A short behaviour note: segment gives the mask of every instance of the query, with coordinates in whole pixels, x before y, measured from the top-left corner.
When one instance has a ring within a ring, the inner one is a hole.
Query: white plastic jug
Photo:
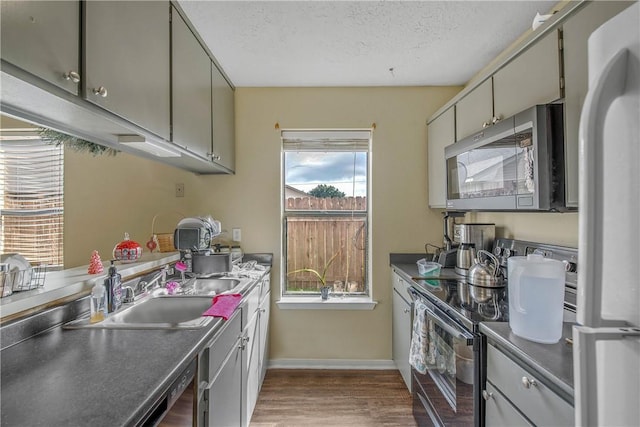
[[[551,344],[559,341],[562,333],[565,277],[565,268],[562,262],[545,258],[541,255],[535,254],[525,256],[516,256],[508,258],[509,325],[513,333],[521,337],[535,342]]]

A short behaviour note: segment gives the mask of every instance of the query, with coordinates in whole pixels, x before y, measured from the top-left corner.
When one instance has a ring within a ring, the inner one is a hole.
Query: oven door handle
[[[426,310],[428,314],[432,319],[436,323],[444,330],[455,338],[467,340],[468,343],[474,339],[474,336],[470,333],[462,329],[452,325],[446,322],[437,315],[434,311],[427,307]]]

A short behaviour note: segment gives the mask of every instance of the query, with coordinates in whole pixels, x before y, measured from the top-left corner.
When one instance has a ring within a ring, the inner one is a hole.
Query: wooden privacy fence
[[[297,217],[287,216],[286,223],[287,272],[307,268],[315,269],[321,276],[327,263],[337,254],[328,269],[325,276],[327,285],[332,286],[334,291],[356,293],[365,291],[366,275],[366,258],[367,224],[365,217],[330,217],[318,216]],[[358,205],[366,210],[366,198],[331,198],[321,199],[310,197],[306,198],[287,198],[287,209],[320,210],[358,210]],[[316,275],[310,272],[299,272],[288,275],[287,291],[298,291],[317,292],[322,285]]]

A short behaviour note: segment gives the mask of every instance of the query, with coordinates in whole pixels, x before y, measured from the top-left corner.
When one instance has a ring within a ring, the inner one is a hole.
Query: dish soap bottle
[[[118,273],[114,264],[114,260],[110,260],[111,264],[108,271],[108,276],[104,282],[104,288],[106,289],[107,307],[107,313],[111,313],[117,310],[122,304],[122,288],[121,275]]]
[[[103,284],[98,283],[92,288],[91,297],[91,310],[90,323],[97,323],[102,321],[106,318],[107,312],[107,301],[105,288]]]

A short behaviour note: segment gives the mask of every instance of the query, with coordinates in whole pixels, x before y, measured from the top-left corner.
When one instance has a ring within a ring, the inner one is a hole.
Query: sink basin
[[[202,279],[200,278],[196,279],[193,285],[193,290],[195,295],[216,295],[236,288],[241,283],[241,279],[225,277],[223,278],[210,278]]]
[[[153,296],[144,299],[127,308],[111,314],[108,318],[101,322],[93,324],[89,324],[86,318],[64,325],[68,328],[151,329],[180,329],[187,328],[191,329],[205,327],[213,318],[209,316],[201,316],[212,304],[211,298],[203,296]]]

